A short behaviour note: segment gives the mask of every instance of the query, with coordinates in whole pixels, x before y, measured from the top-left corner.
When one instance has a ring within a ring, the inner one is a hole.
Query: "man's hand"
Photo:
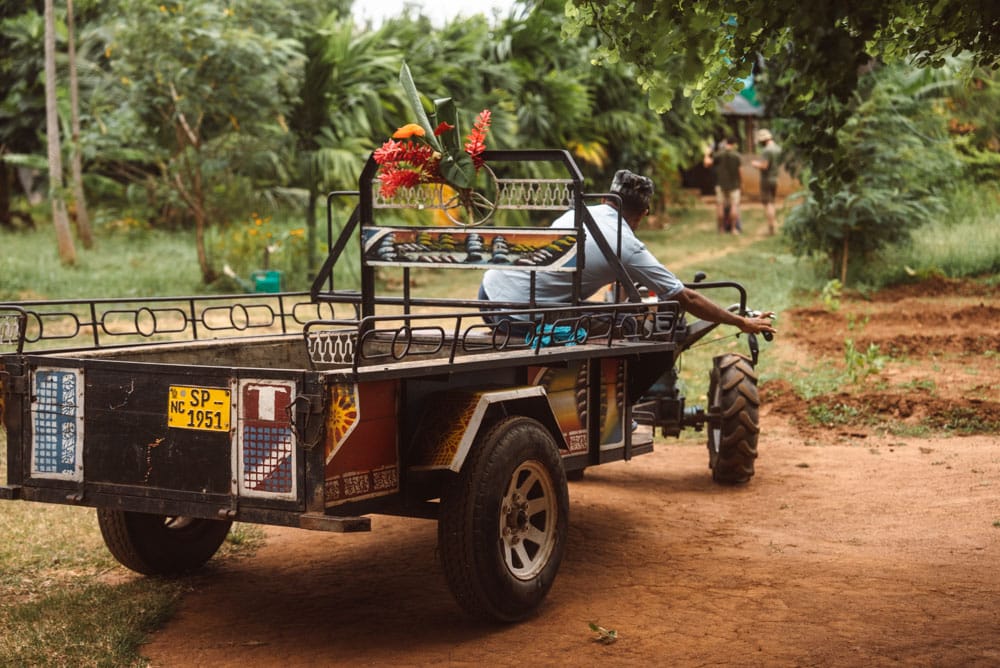
[[[742,332],[749,334],[767,333],[772,334],[777,333],[772,324],[775,313],[771,312],[765,312],[741,317],[742,323],[738,326]]]

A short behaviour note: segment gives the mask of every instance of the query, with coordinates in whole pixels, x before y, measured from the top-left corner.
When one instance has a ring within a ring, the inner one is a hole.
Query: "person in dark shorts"
[[[757,131],[756,139],[760,149],[760,157],[750,163],[760,171],[760,192],[765,211],[769,234],[774,235],[776,231],[776,198],[781,150],[780,146],[776,144],[770,131],[765,128]]]
[[[734,136],[721,141],[716,151],[710,155],[706,155],[704,161],[705,167],[712,167],[716,180],[715,190],[718,230],[725,233],[739,234],[743,231],[740,213],[741,197],[741,157],[737,150],[738,141]]]

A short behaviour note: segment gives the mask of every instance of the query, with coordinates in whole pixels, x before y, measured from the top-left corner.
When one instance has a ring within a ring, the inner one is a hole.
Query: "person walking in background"
[[[742,230],[740,214],[741,188],[741,158],[736,149],[739,141],[734,137],[729,137],[722,141],[716,151],[711,155],[705,155],[704,163],[706,167],[712,168],[716,178],[715,188],[717,223],[720,232],[740,234]]]
[[[703,148],[703,165],[711,172],[712,189],[713,195],[716,199],[716,208],[717,232],[722,233],[725,228],[725,220],[727,213],[724,209],[718,197],[718,168],[713,159],[715,154],[722,150],[725,143],[725,138],[716,142],[710,143]]]
[[[760,170],[760,187],[761,199],[764,206],[769,235],[774,235],[776,231],[776,197],[781,150],[780,146],[776,144],[770,131],[766,129],[759,129],[756,135],[757,142],[760,147],[760,158],[752,161],[752,165]]]

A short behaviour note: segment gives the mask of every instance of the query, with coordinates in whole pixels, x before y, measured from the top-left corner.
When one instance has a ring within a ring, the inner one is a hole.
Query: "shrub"
[[[802,175],[806,188],[799,196],[799,204],[788,213],[785,230],[798,254],[820,253],[830,259],[831,276],[838,276],[845,285],[876,253],[886,247],[908,241],[914,230],[944,213],[947,188],[961,169],[953,145],[948,139],[944,117],[935,111],[931,103],[943,88],[928,72],[905,67],[887,67],[868,74],[856,95],[853,114],[837,135],[837,161],[831,168]]]

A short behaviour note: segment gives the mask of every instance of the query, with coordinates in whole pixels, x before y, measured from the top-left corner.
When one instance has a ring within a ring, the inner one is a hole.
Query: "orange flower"
[[[406,139],[414,136],[421,137],[425,136],[425,131],[423,127],[415,123],[408,123],[395,131],[392,137],[396,139]]]

